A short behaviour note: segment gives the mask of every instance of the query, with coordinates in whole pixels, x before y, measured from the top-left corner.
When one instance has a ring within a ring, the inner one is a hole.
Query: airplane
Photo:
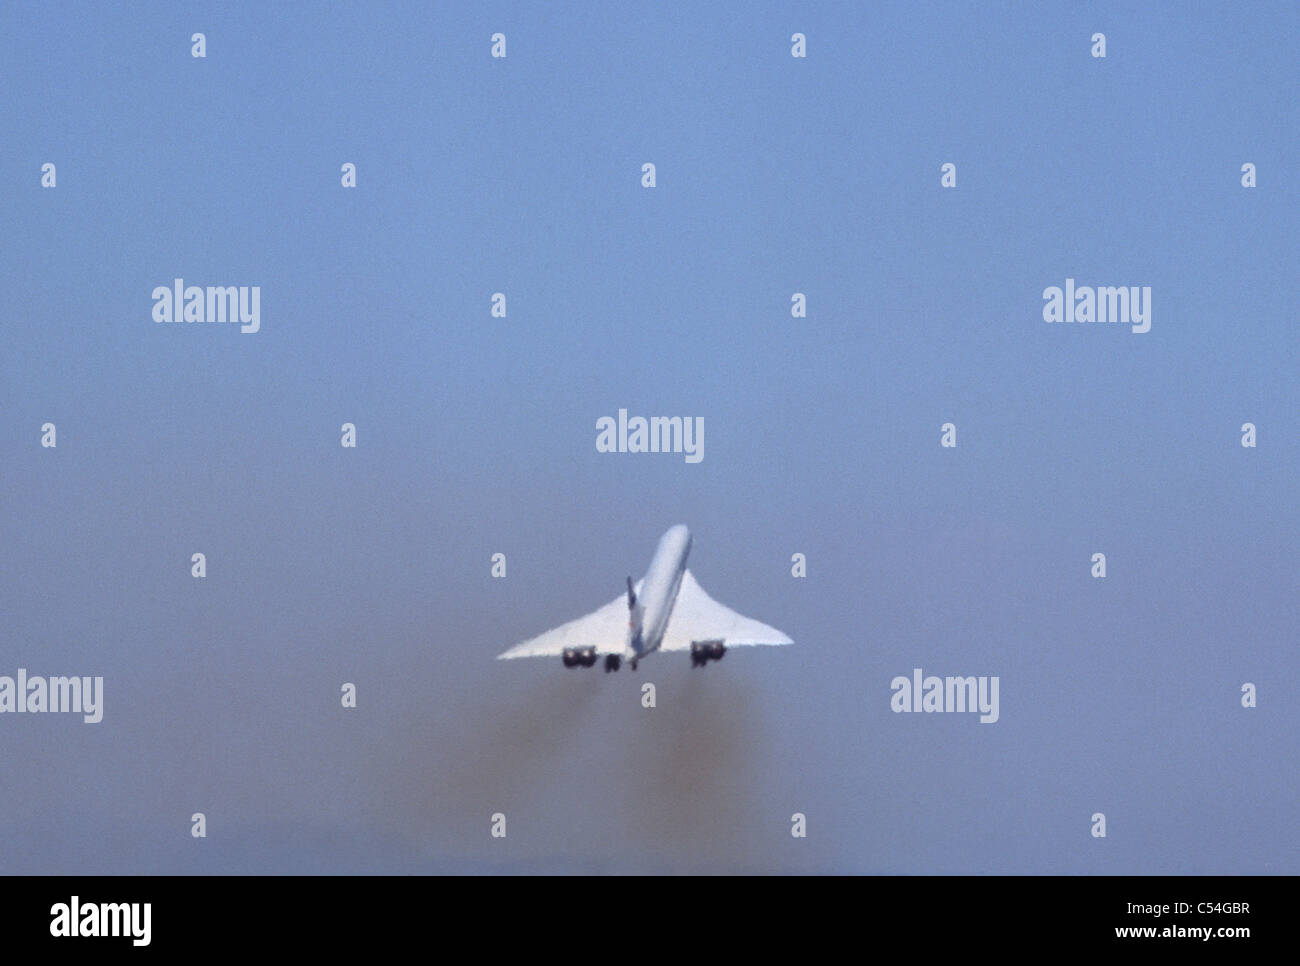
[[[692,535],[685,525],[675,525],[663,534],[644,577],[635,584],[628,575],[626,593],[594,612],[521,643],[498,655],[498,659],[561,656],[565,668],[592,667],[603,654],[605,673],[617,671],[625,658],[635,671],[638,661],[654,651],[690,651],[692,667],[703,667],[722,658],[728,647],[759,645],[788,645],[794,642],[782,632],[730,610],[707,596],[685,564],[692,545]]]

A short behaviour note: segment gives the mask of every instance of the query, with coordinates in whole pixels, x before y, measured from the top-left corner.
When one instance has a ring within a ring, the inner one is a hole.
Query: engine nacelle
[[[714,640],[712,641],[692,641],[691,648],[692,667],[703,667],[711,660],[720,660],[726,652],[724,640]]]
[[[586,647],[584,648],[565,648],[562,653],[562,660],[566,668],[581,667],[593,667],[597,660],[596,647]]]

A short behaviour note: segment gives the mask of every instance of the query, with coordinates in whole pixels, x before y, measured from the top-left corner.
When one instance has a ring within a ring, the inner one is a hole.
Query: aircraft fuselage
[[[671,527],[661,538],[643,580],[634,605],[631,609],[625,656],[633,662],[657,649],[663,640],[681,584],[692,542],[690,531],[684,524]]]

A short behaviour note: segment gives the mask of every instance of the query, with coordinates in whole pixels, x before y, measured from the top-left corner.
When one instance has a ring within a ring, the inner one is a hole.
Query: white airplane
[[[565,667],[592,667],[602,654],[606,672],[617,671],[625,657],[634,669],[641,658],[654,651],[691,651],[692,667],[703,667],[711,660],[720,660],[728,647],[752,645],[787,645],[794,641],[774,628],[742,616],[709,598],[685,565],[693,541],[687,526],[675,525],[662,536],[644,578],[634,586],[630,575],[627,579],[627,593],[594,612],[521,643],[499,655],[499,659],[561,656]]]

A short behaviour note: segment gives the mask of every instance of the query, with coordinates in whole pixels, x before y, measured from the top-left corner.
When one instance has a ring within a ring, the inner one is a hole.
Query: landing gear
[[[607,654],[605,660],[604,668],[606,673],[616,672],[620,669],[621,663],[621,659],[620,655],[614,654]]]

